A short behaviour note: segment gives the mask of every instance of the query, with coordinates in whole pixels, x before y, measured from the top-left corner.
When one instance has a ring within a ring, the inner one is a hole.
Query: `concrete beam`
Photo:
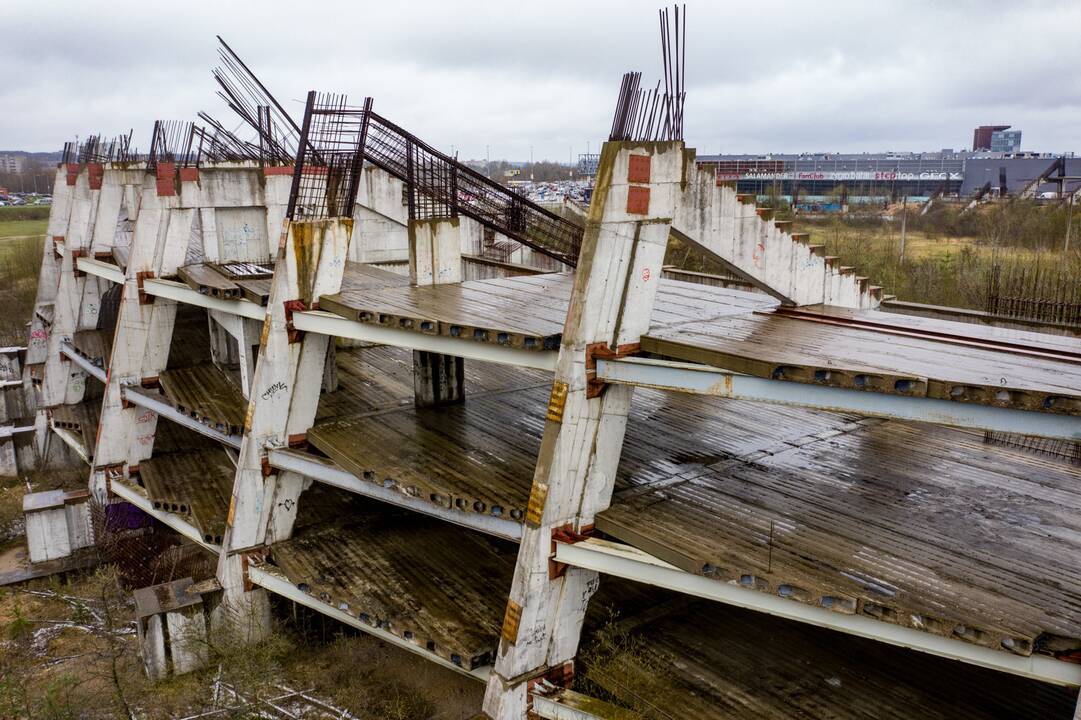
[[[58,437],[80,458],[89,465],[92,465],[91,457],[85,445],[75,435],[69,428],[59,428],[54,426],[50,428],[54,434]]]
[[[152,411],[163,417],[185,426],[199,433],[216,440],[235,449],[240,449],[242,437],[226,434],[202,424],[183,414],[164,401],[131,387],[123,389],[124,399],[131,403]]]
[[[103,383],[106,382],[107,374],[104,369],[95,365],[78,353],[70,343],[66,342],[62,342],[59,351],[86,373]]]
[[[923,422],[967,429],[1014,433],[1066,440],[1081,440],[1081,417],[971,404],[931,398],[912,397],[746,376],[707,366],[636,358],[619,360],[597,360],[597,378],[610,383],[646,387],[733,399],[803,407],[907,421]]]
[[[278,469],[295,472],[322,483],[447,521],[465,527],[516,542],[520,540],[522,531],[521,523],[511,520],[473,512],[446,508],[372,482],[365,481],[338,467],[333,462],[318,458],[303,452],[285,449],[271,449],[268,454],[270,465]]]
[[[299,330],[387,345],[458,356],[464,358],[543,370],[554,371],[558,355],[557,351],[532,351],[440,335],[429,335],[417,332],[379,326],[347,319],[335,314],[321,311],[308,311],[293,313],[293,326]]]
[[[158,279],[149,279],[144,281],[143,287],[146,294],[213,310],[254,320],[263,321],[266,315],[266,309],[258,304],[245,299],[233,300],[224,300],[201,294],[185,284],[174,281]]]
[[[862,615],[849,615],[689,573],[631,546],[594,539],[572,544],[556,542],[555,562],[652,585],[768,614],[991,669],[1045,682],[1069,686],[1081,686],[1081,665],[1065,662],[1044,655],[1021,656],[881,621]]]
[[[277,573],[255,566],[248,566],[248,576],[252,583],[282,597],[289,599],[393,645],[397,646],[444,667],[481,682],[486,682],[492,668],[488,666],[467,670],[429,651],[424,647],[381,628],[369,624],[327,603],[321,601],[301,591],[287,579]]]
[[[567,689],[556,687],[542,681],[530,692],[531,704],[531,715],[547,720],[630,720],[638,715],[632,711]]]
[[[123,271],[115,265],[87,256],[77,258],[76,265],[77,269],[88,274],[119,284],[123,283],[125,279]]]
[[[219,545],[205,542],[199,530],[176,514],[162,511],[154,508],[152,503],[145,495],[118,482],[114,481],[110,485],[111,493],[134,505],[144,512],[167,525],[185,537],[206,549],[216,554],[220,553],[221,549]]]

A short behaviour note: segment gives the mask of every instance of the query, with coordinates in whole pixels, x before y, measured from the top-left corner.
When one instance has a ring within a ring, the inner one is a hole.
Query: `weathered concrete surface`
[[[799,305],[823,303],[852,308],[876,308],[881,298],[881,291],[833,259],[825,257],[820,248],[809,244],[806,235],[791,232],[791,223],[774,221],[770,210],[756,207],[752,198],[738,195],[733,187],[717,185],[714,173],[690,163],[692,168],[672,222],[673,235],[704,250],[730,270],[746,278],[785,303]]]
[[[565,324],[551,396],[499,652],[485,698],[484,710],[495,720],[519,720],[525,717],[528,681],[546,673],[566,676],[575,655],[586,608],[598,582],[598,574],[571,567],[553,578],[549,566],[553,531],[578,532],[592,525],[595,514],[610,502],[633,390],[628,387],[610,387],[599,393],[589,385],[587,349],[603,346],[614,350],[636,343],[649,326],[670,229],[686,167],[682,143],[607,143],[602,153],[596,186]]]

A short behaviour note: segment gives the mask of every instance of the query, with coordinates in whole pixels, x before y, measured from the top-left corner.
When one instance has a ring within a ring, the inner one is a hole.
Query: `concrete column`
[[[111,257],[116,238],[117,225],[124,206],[127,189],[131,184],[140,185],[142,173],[93,164],[88,167],[91,190],[98,189],[98,195],[85,254],[90,257]],[[113,283],[93,276],[85,276],[83,285],[77,324],[77,330],[97,329],[102,297]]]
[[[196,227],[202,228],[203,250],[218,250],[217,213],[223,211],[228,228],[240,223],[242,239],[257,238],[256,254],[262,254],[263,222],[271,219],[262,212],[267,188],[274,190],[288,184],[288,178],[263,178],[256,167],[176,168],[160,163],[155,177],[144,173],[140,193],[125,193],[124,206],[138,208],[104,400],[95,458],[98,467],[137,463],[152,456],[158,415],[135,407],[123,407],[122,387],[157,377],[167,366],[177,308],[174,302],[139,293],[145,279],[174,274],[184,262]],[[105,496],[104,473],[94,472],[91,481],[96,493]],[[256,221],[244,232],[243,222],[251,215]],[[252,249],[244,242],[245,252]]]
[[[194,584],[190,578],[134,590],[133,597],[135,601],[137,634],[146,672],[150,679],[156,681],[171,675],[183,674],[203,667],[208,660],[210,643],[214,640],[207,631],[204,596],[209,600],[216,592],[206,583]]]
[[[47,408],[81,401],[85,386],[85,374],[59,353],[61,344],[70,341],[78,327],[82,297],[87,278],[75,269],[76,257],[87,254],[101,186],[101,175],[96,172],[92,175],[90,166],[78,169],[73,186],[69,175],[68,180],[70,213],[64,236],[64,251],[59,265],[59,280],[53,308],[53,323],[48,333],[46,357],[40,397],[40,405]],[[101,171],[101,165],[93,165],[94,170]]]
[[[462,245],[461,220],[454,218],[409,221],[409,247],[410,277],[413,284],[419,286],[462,282],[462,266],[461,253]],[[421,351],[413,351],[415,404],[419,407],[431,407],[461,402],[464,398],[464,358]]]
[[[184,208],[172,182],[159,182],[157,177],[144,173],[138,204],[139,210],[132,238],[124,287],[119,309],[94,456],[97,467],[138,463],[152,454],[157,415],[134,406],[125,406],[122,395],[124,385],[139,385],[143,379],[158,376],[167,362],[176,312],[176,303],[140,293],[142,284],[146,279],[174,273],[184,259],[190,239],[195,209]],[[103,473],[94,472],[91,479],[92,490],[102,501],[106,493]],[[197,178],[188,178],[178,183],[182,193],[197,185]],[[171,173],[169,167],[158,167],[158,175]]]
[[[281,447],[303,438],[314,421],[326,362],[329,337],[323,335],[298,333],[291,328],[291,313],[311,307],[322,295],[337,292],[341,287],[352,228],[352,219],[334,219],[321,221],[288,223],[283,227],[248,407],[246,426],[238,461],[226,535],[218,568],[218,579],[224,591],[224,607],[247,624],[240,631],[252,641],[263,636],[269,626],[269,607],[263,589],[245,590],[244,555],[291,535],[299,496],[306,486],[304,479],[294,473],[271,471],[264,474],[266,447]]]
[[[53,236],[46,236],[43,245],[43,253],[38,282],[34,308],[30,321],[24,370],[24,385],[29,383],[28,373],[30,367],[44,363],[48,355],[48,333],[40,314],[44,308],[54,303],[58,288],[60,267],[54,249]]]
[[[408,212],[404,197],[404,183],[381,169],[367,163],[363,169],[355,206],[353,239],[351,243],[349,259],[364,263],[405,260],[408,256]]]
[[[630,387],[598,386],[591,374],[591,358],[597,354],[631,352],[648,329],[670,227],[689,160],[680,142],[650,143],[608,143],[604,146],[555,374],[529,506],[495,668],[486,693],[484,709],[495,720],[525,719],[529,683],[543,676],[560,683],[570,677],[586,606],[599,581],[596,573],[550,565],[552,535],[590,532],[595,514],[609,505],[620,454],[632,392]]]

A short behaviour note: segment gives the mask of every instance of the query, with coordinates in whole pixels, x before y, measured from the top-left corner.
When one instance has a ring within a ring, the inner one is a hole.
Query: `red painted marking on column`
[[[90,163],[87,165],[88,173],[89,186],[91,190],[100,190],[102,186],[104,170],[103,164],[99,163]]]
[[[290,166],[284,166],[272,167],[268,166],[263,168],[264,176],[273,176],[292,175],[294,168]]]
[[[648,282],[651,276],[651,270],[648,266],[642,270],[642,280]]]
[[[175,178],[176,174],[176,167],[175,163],[167,162],[159,162],[156,168],[156,186],[158,197],[176,196]]]
[[[650,187],[628,186],[627,206],[626,211],[632,214],[636,214],[647,215],[649,211],[650,191]]]
[[[651,157],[646,155],[632,155],[629,157],[628,178],[628,182],[635,183],[649,183],[651,174]]]
[[[179,178],[181,182],[198,182],[199,178],[199,169],[195,167],[184,167],[179,170]]]

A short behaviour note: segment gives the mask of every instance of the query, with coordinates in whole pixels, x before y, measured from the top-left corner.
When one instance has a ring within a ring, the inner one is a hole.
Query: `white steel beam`
[[[1043,655],[1021,656],[881,621],[862,615],[848,615],[686,572],[632,546],[595,539],[590,539],[574,544],[556,543],[555,561],[571,566],[583,568],[772,615],[991,669],[1045,682],[1069,686],[1081,686],[1081,665],[1065,662]]]
[[[618,720],[632,717],[633,712],[564,688],[560,688],[542,680],[536,684],[530,694],[532,701],[531,716],[534,715],[545,720]]]
[[[347,319],[335,314],[322,311],[307,311],[292,314],[295,329],[393,346],[438,353],[471,359],[550,371],[554,371],[558,352],[542,350],[534,351],[440,335],[434,335],[365,323]]]
[[[0,381],[0,389],[5,389],[7,388],[21,386],[23,382],[20,380],[6,380],[4,381]]]
[[[126,387],[124,391],[124,398],[131,403],[152,411],[179,424],[236,449],[240,449],[241,437],[224,433],[202,424],[183,414],[167,403],[159,399],[143,393],[131,387]]]
[[[118,266],[93,258],[84,256],[76,259],[76,268],[86,273],[121,285],[125,280],[124,272]]]
[[[204,548],[216,554],[220,553],[220,545],[205,542],[197,528],[192,525],[176,514],[154,508],[152,502],[142,493],[114,480],[109,484],[113,494],[131,503],[147,514],[157,519]]]
[[[270,465],[281,470],[292,471],[326,484],[450,522],[465,527],[516,542],[521,539],[521,523],[510,519],[501,518],[474,512],[446,508],[383,486],[362,480],[331,462],[302,452],[285,449],[270,449],[269,454]]]
[[[479,681],[486,682],[491,671],[489,666],[468,670],[449,661],[429,651],[423,646],[383,629],[370,625],[335,607],[310,596],[299,589],[291,582],[279,574],[257,566],[248,566],[248,576],[251,582],[269,591],[298,603],[387,642],[414,653],[435,663]]]
[[[597,360],[597,378],[610,383],[631,385],[735,399],[803,407],[909,421],[923,422],[969,429],[1016,433],[1058,439],[1081,440],[1081,417],[974,404],[922,397],[914,397],[761,378],[739,374],[708,366],[637,358],[620,360]]]
[[[8,426],[0,426],[0,439],[4,439],[9,438],[16,434],[31,433],[35,431],[35,426],[14,426],[10,425]]]
[[[106,371],[91,362],[76,351],[73,346],[66,342],[61,342],[60,351],[81,369],[86,373],[103,383],[106,383]]]
[[[143,288],[147,294],[169,299],[174,301],[220,311],[227,314],[236,315],[255,320],[264,321],[267,309],[247,299],[225,300],[202,294],[185,284],[169,280],[157,279],[149,279],[144,281]]]
[[[89,465],[92,465],[89,453],[84,443],[79,440],[69,428],[59,428],[52,425],[51,430],[67,445],[85,462]]]

